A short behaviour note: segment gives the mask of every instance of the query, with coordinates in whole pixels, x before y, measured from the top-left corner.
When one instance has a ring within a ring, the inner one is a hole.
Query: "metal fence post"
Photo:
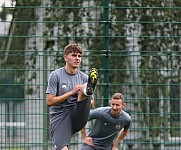
[[[104,84],[105,84],[103,93],[104,97],[104,106],[107,106],[108,105],[109,93],[109,76],[108,72],[109,68],[109,0],[104,0],[104,21],[103,19],[104,27],[104,33],[103,37],[104,49],[104,59],[103,63],[104,69]]]

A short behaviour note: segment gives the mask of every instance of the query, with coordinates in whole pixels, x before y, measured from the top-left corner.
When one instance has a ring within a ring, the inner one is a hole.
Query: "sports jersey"
[[[100,150],[104,149],[106,150],[109,148],[107,147],[112,147],[112,146],[114,139],[118,133],[120,131],[124,128],[125,129],[129,129],[132,120],[130,115],[124,111],[122,110],[120,115],[118,116],[112,116],[111,111],[111,107],[102,107],[95,109],[90,112],[89,120],[97,119],[95,121],[95,124],[93,128],[88,135],[88,136],[92,137],[95,148],[96,149],[100,149]]]
[[[88,79],[88,75],[84,73],[79,70],[75,73],[77,74],[71,74],[67,73],[64,67],[62,67],[51,72],[50,76],[49,77],[48,84],[46,92],[46,94],[52,94],[57,96],[62,95],[72,90],[76,85],[80,84],[84,84]],[[60,119],[65,115],[63,115],[67,108],[72,107],[73,107],[77,99],[77,94],[76,94],[72,96],[68,98],[68,99],[61,103],[50,107],[49,109],[50,117],[50,123],[52,123]]]

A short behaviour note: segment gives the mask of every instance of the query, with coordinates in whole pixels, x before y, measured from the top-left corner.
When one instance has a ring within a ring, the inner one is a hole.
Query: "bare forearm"
[[[117,147],[119,143],[123,140],[128,133],[128,130],[124,131],[125,130],[121,131],[119,135],[113,144],[113,146]]]
[[[86,131],[85,127],[81,129],[81,133],[82,139],[85,139],[87,135],[86,136]]]
[[[65,94],[60,96],[56,96],[51,94],[47,94],[46,97],[46,102],[49,107],[55,105],[56,105],[63,102],[68,98],[71,96],[72,96],[72,92],[71,91],[66,93]]]
[[[84,144],[85,143],[89,145],[93,145],[93,139],[92,138],[87,136],[85,127],[81,130],[81,134],[82,138]]]

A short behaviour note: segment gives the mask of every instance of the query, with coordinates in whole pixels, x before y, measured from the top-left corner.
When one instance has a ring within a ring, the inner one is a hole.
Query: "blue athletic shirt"
[[[76,85],[80,84],[84,84],[88,79],[88,75],[79,70],[75,73],[77,74],[71,74],[67,73],[64,67],[62,67],[51,72],[51,73],[48,80],[48,84],[46,92],[46,94],[52,94],[58,96],[62,95],[72,90]],[[52,123],[64,117],[64,113],[68,107],[70,107],[74,105],[74,104],[77,100],[77,94],[76,94],[72,96],[68,98],[68,99],[61,103],[50,107],[49,109],[50,117],[50,123]]]
[[[118,133],[122,129],[129,129],[130,126],[132,121],[131,117],[129,114],[122,110],[120,116],[112,116],[111,113],[111,107],[100,107],[98,108],[93,110],[92,109],[90,113],[89,120],[97,119],[95,121],[95,126],[94,124],[93,128],[88,135],[89,136],[93,138],[93,142],[95,146],[99,147],[100,146],[101,148],[105,147],[105,148],[113,144],[114,139]]]

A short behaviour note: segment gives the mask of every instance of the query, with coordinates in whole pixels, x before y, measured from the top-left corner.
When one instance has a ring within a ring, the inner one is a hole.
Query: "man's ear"
[[[64,55],[64,60],[67,61],[67,57],[68,56]]]
[[[126,103],[123,103],[123,109],[126,105]]]

